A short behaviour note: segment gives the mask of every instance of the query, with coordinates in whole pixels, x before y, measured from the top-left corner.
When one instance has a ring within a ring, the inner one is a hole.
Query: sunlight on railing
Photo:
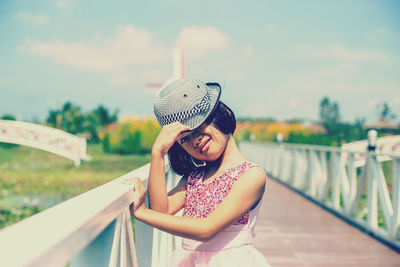
[[[399,214],[400,200],[399,192],[400,188],[400,154],[378,153],[371,151],[356,152],[343,150],[340,148],[308,145],[278,144],[241,143],[240,147],[242,151],[251,160],[263,166],[269,175],[293,187],[319,203],[336,211],[358,225],[400,248],[400,218]]]
[[[42,266],[44,262],[49,266],[147,266],[155,267],[164,266],[172,252],[181,243],[181,239],[170,235],[139,222],[135,222],[135,237],[133,235],[129,205],[132,201],[134,193],[130,186],[120,183],[125,179],[131,177],[140,177],[147,187],[149,164],[125,175],[4,229],[0,230],[0,266]],[[269,175],[299,190],[312,199],[344,216],[356,224],[400,248],[400,225],[400,155],[370,151],[347,151],[340,148],[319,146],[284,144],[244,143],[240,144],[241,151],[251,159],[265,168]],[[167,161],[166,166],[167,186],[168,190],[175,186],[180,177],[172,172]]]
[[[6,228],[0,231],[0,266],[43,266],[44,262],[46,266],[106,266],[164,266],[167,258],[179,243],[180,239],[152,228],[140,222],[135,222],[135,238],[133,235],[129,205],[132,201],[134,193],[130,186],[120,183],[125,179],[131,177],[140,177],[146,186],[149,168],[148,164],[110,182],[71,199]],[[173,187],[179,178],[171,171],[166,162],[166,169],[168,189]]]

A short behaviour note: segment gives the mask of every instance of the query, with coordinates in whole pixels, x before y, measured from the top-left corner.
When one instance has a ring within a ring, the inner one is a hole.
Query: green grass
[[[79,167],[75,167],[72,161],[50,153],[23,146],[20,146],[9,149],[0,147],[0,228],[1,228],[30,216],[42,210],[80,194],[105,183],[141,166],[149,162],[151,158],[147,155],[125,155],[107,154],[103,153],[100,145],[88,145],[88,154],[92,157],[91,161],[83,162]]]

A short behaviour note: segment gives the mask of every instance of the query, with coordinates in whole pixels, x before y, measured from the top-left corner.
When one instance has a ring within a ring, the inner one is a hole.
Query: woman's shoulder
[[[241,180],[245,179],[252,183],[265,184],[267,177],[267,175],[264,169],[259,165],[255,163],[251,162],[246,162],[247,169],[246,167],[246,169],[240,177]]]

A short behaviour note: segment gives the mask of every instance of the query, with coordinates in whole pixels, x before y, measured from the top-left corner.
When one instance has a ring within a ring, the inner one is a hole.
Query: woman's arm
[[[202,241],[206,241],[210,239],[225,228],[232,224],[261,199],[265,188],[266,176],[264,171],[260,168],[255,167],[248,170],[237,180],[228,194],[225,198],[207,218],[191,218],[174,216],[147,209],[141,202],[140,197],[138,197],[131,208],[131,214],[136,218],[156,228],[175,235],[183,237]],[[140,189],[137,195],[143,195],[144,189],[143,185],[138,184],[134,186]]]
[[[152,158],[151,162],[149,179],[148,184],[148,188],[150,204],[150,208],[153,210],[169,214],[174,214],[180,210],[181,210],[184,204],[186,189],[185,187],[187,179],[186,177],[182,177],[176,186],[171,190],[167,194],[165,174],[164,167],[164,161],[163,159],[161,165],[157,166],[159,162]]]
[[[164,157],[170,148],[179,137],[181,136],[182,132],[187,131],[189,127],[177,122],[176,122],[162,128],[154,143],[152,148],[150,170],[149,174],[148,187],[150,209],[165,213],[170,213],[178,208],[176,207],[178,206],[182,207],[184,199],[180,195],[182,185],[178,184],[179,187],[175,190],[171,190],[170,198],[167,193],[165,173],[165,166]]]
[[[173,215],[175,214],[183,208],[185,200],[186,192],[186,187],[187,177],[183,176],[180,180],[176,187],[171,190],[168,194],[168,209],[166,213],[169,214]]]

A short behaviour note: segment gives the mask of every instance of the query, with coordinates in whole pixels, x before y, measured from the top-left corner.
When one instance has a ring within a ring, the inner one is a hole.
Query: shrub
[[[111,124],[106,130],[102,143],[104,152],[111,153],[129,154],[146,153],[150,152],[153,144],[160,130],[160,128],[155,120],[151,119],[137,119],[129,118],[117,123]]]
[[[17,144],[5,143],[0,142],[0,147],[7,149],[11,149],[18,146]],[[2,120],[11,120],[15,121],[17,119],[12,115],[6,114],[1,117],[0,118]]]

